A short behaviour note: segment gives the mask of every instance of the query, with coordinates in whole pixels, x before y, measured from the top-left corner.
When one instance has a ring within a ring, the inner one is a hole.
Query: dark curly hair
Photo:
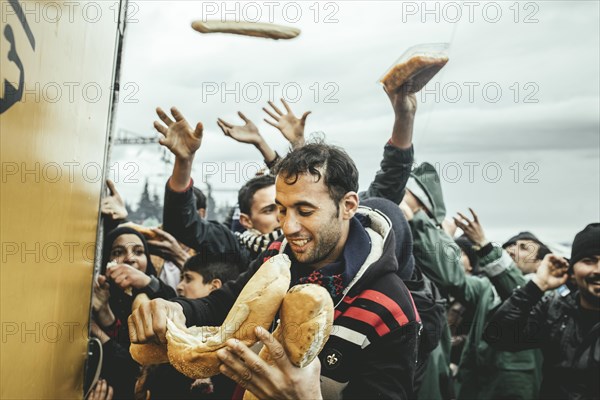
[[[336,146],[326,144],[322,141],[311,143],[291,151],[275,168],[274,174],[282,177],[287,184],[292,185],[296,183],[300,174],[307,173],[318,178],[317,182],[323,177],[325,185],[328,189],[330,197],[334,202],[339,212],[339,204],[341,200],[347,193],[352,191],[357,192],[359,174],[354,162],[344,150]]]

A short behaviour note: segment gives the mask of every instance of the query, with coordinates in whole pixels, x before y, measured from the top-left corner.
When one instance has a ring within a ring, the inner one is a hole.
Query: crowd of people
[[[104,229],[102,269],[94,280],[92,334],[103,343],[104,357],[100,381],[89,391],[88,399],[188,399],[241,398],[247,389],[259,398],[314,399],[322,398],[469,399],[600,398],[600,223],[590,223],[575,235],[569,260],[555,254],[531,232],[521,232],[501,245],[489,240],[476,211],[447,218],[441,182],[434,167],[426,162],[414,167],[413,128],[417,105],[415,95],[398,91],[388,94],[395,115],[391,138],[384,145],[380,168],[367,189],[359,193],[357,166],[344,150],[321,141],[305,142],[304,131],[309,111],[298,118],[283,99],[281,108],[269,101],[267,122],[279,130],[290,143],[290,152],[282,157],[269,146],[254,123],[240,112],[243,126],[219,119],[217,124],[228,138],[255,146],[264,159],[266,169],[239,188],[238,203],[224,223],[205,219],[206,197],[194,185],[191,166],[201,155],[203,124],[191,125],[175,107],[168,114],[158,107],[155,128],[161,134],[160,143],[176,157],[171,175],[166,183],[162,226],[151,229],[158,239],[149,240],[126,224],[127,212],[114,183],[108,182],[110,193],[102,202]],[[291,286],[310,282],[326,288],[336,309],[332,332],[319,356],[305,368],[294,367],[269,331],[258,328],[256,334],[276,357],[272,365],[259,358],[254,350],[232,339],[218,353],[221,374],[208,379],[189,379],[167,364],[142,368],[129,355],[129,343],[166,342],[167,319],[186,326],[220,326],[242,289],[266,259],[284,252],[291,261]],[[132,311],[133,298],[143,292],[152,300]]]

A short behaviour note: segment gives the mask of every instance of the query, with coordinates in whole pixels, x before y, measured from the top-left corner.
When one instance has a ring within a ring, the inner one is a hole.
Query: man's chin
[[[580,294],[585,298],[586,302],[593,306],[595,308],[600,308],[600,291],[595,290],[594,288],[589,288],[589,287],[582,290],[580,288]]]

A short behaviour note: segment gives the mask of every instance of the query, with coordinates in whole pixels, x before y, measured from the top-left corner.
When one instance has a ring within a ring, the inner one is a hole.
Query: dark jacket
[[[144,237],[134,229],[127,227],[121,227],[111,231],[107,236],[103,248],[102,273],[105,274],[106,265],[110,259],[110,254],[113,242],[121,235],[126,234],[136,235],[142,241],[147,260],[146,274],[151,277],[151,284],[141,290],[133,289],[133,296],[128,295],[114,283],[110,282],[110,294],[109,305],[116,319],[112,326],[102,328],[111,339],[103,344],[103,363],[101,375],[114,388],[114,399],[133,399],[135,382],[140,370],[140,366],[132,358],[129,352],[130,340],[128,330],[128,318],[131,313],[133,300],[139,293],[145,293],[152,299],[158,298],[169,299],[177,296],[174,290],[156,277],[156,271],[150,259],[149,248]]]
[[[409,179],[414,159],[414,150],[413,146],[407,149],[401,149],[394,146],[388,142],[384,147],[383,157],[380,166],[380,170],[378,170],[373,180],[366,191],[360,192],[359,195],[361,201],[371,198],[376,197],[388,199],[396,204],[400,203],[404,197],[406,184]]]
[[[409,292],[396,274],[397,262],[394,250],[394,240],[388,219],[376,211],[360,209],[360,216],[352,218],[348,243],[353,243],[353,236],[362,236],[360,246],[367,246],[366,254],[357,253],[347,244],[344,250],[345,271],[356,269],[343,293],[343,297],[335,305],[334,325],[330,337],[320,354],[322,391],[324,398],[385,398],[402,399],[413,395],[413,377],[415,368],[419,335],[421,324]],[[300,267],[287,247],[287,241],[282,238],[275,242],[235,281],[225,284],[223,288],[212,293],[206,298],[195,300],[175,299],[182,305],[187,325],[214,326],[221,325],[243,287],[265,260],[279,253],[287,253],[292,261],[292,276],[298,275]]]
[[[204,247],[217,254],[223,253],[232,254],[239,258],[239,265],[245,268],[258,254],[251,254],[245,247],[241,246],[238,239],[228,227],[218,222],[201,219],[197,212],[192,188],[192,184],[185,192],[174,192],[167,183],[165,189],[163,216],[163,228],[181,242],[197,251]]]
[[[485,335],[486,341],[496,348],[509,351],[517,351],[526,349],[541,348],[544,356],[543,379],[540,398],[581,399],[600,399],[600,312],[588,312],[593,318],[584,323],[577,290],[564,297],[557,292],[543,298],[544,293],[531,281],[516,291],[512,295],[496,312],[486,328]]]
[[[501,301],[500,293],[509,292],[520,285],[525,285],[525,280],[520,271],[509,263],[493,273],[493,278],[466,275],[460,259],[460,250],[452,238],[436,225],[423,211],[418,211],[410,222],[413,233],[415,261],[423,271],[440,289],[449,293],[473,312],[473,318],[461,357],[461,362],[457,376],[457,395],[459,399],[476,398],[480,399],[501,398],[521,398],[528,399],[536,396],[539,388],[539,378],[537,372],[538,358],[536,352],[532,350],[515,353],[499,351],[490,347],[483,339],[484,326]]]

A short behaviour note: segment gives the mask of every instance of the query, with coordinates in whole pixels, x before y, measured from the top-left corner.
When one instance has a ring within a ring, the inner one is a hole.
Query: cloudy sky
[[[599,3],[595,1],[475,2],[342,1],[334,2],[256,2],[130,1],[116,129],[153,137],[154,107],[178,106],[190,122],[202,121],[205,127],[204,140],[195,162],[194,177],[202,189],[206,178],[213,184],[217,201],[235,203],[236,189],[255,172],[262,159],[254,147],[239,144],[224,136],[216,124],[217,117],[239,124],[236,113],[239,109],[256,122],[264,137],[282,155],[287,144],[276,129],[264,123],[262,108],[269,99],[287,98],[296,114],[311,110],[306,129],[307,134],[325,135],[328,142],[343,146],[358,164],[361,188],[366,188],[378,168],[383,146],[391,133],[393,111],[378,79],[408,47],[424,43],[450,42],[449,63],[420,94],[414,137],[416,162],[429,161],[437,167],[441,176],[449,216],[472,207],[478,212],[491,239],[500,241],[521,230],[530,230],[546,241],[567,242],[586,224],[600,220]],[[136,202],[146,177],[160,197],[172,166],[164,162],[160,144],[141,146],[113,146],[111,164],[118,187],[131,202]],[[279,23],[303,30],[297,39],[281,41],[220,34],[204,35],[191,30],[190,22],[205,19],[244,20]]]

